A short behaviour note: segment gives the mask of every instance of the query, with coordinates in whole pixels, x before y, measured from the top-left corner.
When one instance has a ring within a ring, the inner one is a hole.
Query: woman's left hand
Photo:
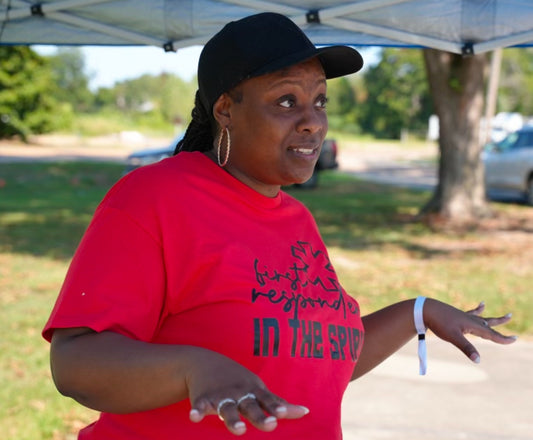
[[[510,321],[511,317],[510,313],[501,317],[485,317],[481,316],[485,308],[484,302],[481,302],[475,309],[465,312],[445,303],[432,299],[427,298],[423,312],[425,325],[437,336],[442,339],[453,344],[474,362],[479,363],[480,359],[479,353],[475,347],[464,335],[471,334],[501,344],[510,344],[516,340],[517,336],[506,336],[493,329],[493,327],[504,324]]]

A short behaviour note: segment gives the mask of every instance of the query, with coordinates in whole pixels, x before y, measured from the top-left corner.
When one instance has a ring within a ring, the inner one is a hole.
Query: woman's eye
[[[294,106],[295,105],[295,101],[293,98],[289,97],[284,97],[279,100],[279,105],[285,108],[290,108]]]
[[[317,107],[325,109],[328,101],[328,99],[324,96],[318,99],[316,103]]]

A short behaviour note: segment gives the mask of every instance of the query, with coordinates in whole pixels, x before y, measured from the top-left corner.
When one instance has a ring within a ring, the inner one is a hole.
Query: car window
[[[507,136],[501,141],[497,144],[498,150],[502,151],[506,151],[514,147],[516,143],[519,136],[519,132],[515,132],[511,133]]]
[[[517,137],[514,144],[513,144],[512,148],[516,149],[523,148],[527,147],[529,144],[529,133],[525,132],[521,132]]]
[[[529,132],[527,133],[526,134],[526,143],[525,147],[528,148],[533,149],[533,132]]]

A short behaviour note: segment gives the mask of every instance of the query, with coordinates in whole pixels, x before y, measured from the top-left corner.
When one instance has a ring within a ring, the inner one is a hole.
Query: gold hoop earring
[[[217,155],[217,160],[219,167],[223,167],[227,164],[229,157],[231,145],[230,133],[228,128],[226,127],[224,128],[227,138],[226,144],[226,148],[224,160],[225,161],[221,162],[221,153],[220,155],[223,135],[224,131],[221,130],[220,135],[218,140]]]

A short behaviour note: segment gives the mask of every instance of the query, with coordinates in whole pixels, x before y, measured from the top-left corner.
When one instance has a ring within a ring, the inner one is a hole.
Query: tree
[[[327,109],[330,128],[347,132],[356,133],[360,133],[360,128],[358,122],[358,109],[356,95],[354,89],[346,77],[341,77],[328,81],[328,100]]]
[[[138,78],[117,83],[113,89],[116,97],[116,105],[124,112],[130,114],[135,114],[147,109],[158,113],[167,123],[174,123],[177,121],[185,121],[189,120],[194,100],[194,94],[196,87],[192,82],[188,83],[176,76],[171,74],[163,73],[157,76],[149,75],[144,75]]]
[[[196,80],[187,82],[174,75],[162,74],[160,78],[161,85],[160,90],[160,110],[164,118],[175,125],[183,125],[189,121],[191,117],[191,113],[194,103],[194,98],[196,90]]]
[[[25,142],[31,133],[45,133],[66,126],[70,121],[71,111],[58,103],[53,92],[55,86],[52,80],[52,74],[48,61],[27,47],[21,46],[0,46],[0,139],[19,135]]]
[[[356,103],[355,94],[346,77],[342,77],[333,79],[328,82],[328,102],[327,106],[329,115],[345,115],[352,111]]]
[[[449,223],[475,222],[481,217],[486,216],[489,212],[484,189],[483,165],[481,160],[480,123],[483,112],[484,94],[484,75],[487,59],[485,54],[462,57],[463,56],[433,49],[423,49],[424,59],[437,116],[439,117],[439,148],[440,156],[438,176],[438,184],[428,204],[424,207],[423,212],[437,214]]]
[[[533,115],[533,48],[513,48],[503,50],[497,109],[498,107],[498,111],[511,112],[516,112],[529,116]]]
[[[96,91],[94,95],[93,102],[91,110],[95,112],[101,111],[107,108],[113,108],[115,105],[115,97],[112,88],[100,87]]]
[[[79,48],[65,47],[60,47],[55,55],[50,56],[49,58],[54,80],[57,86],[55,93],[56,98],[61,102],[69,103],[75,112],[86,112],[92,104],[93,96],[89,88],[89,78],[85,72],[85,62],[83,54]]]
[[[422,58],[419,50],[407,49],[389,49],[383,49],[381,61],[368,69],[364,76],[367,93],[362,120],[363,129],[380,137],[399,139],[403,130],[407,129],[425,133],[427,129],[427,121],[432,111],[432,105]]]

